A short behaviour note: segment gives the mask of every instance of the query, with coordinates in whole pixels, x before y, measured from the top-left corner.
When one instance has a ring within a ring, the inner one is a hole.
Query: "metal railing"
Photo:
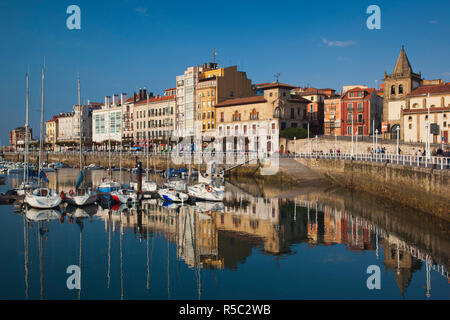
[[[342,153],[319,153],[296,153],[279,155],[280,157],[295,158],[317,159],[340,160],[349,160],[373,162],[385,163],[389,163],[406,166],[411,166],[427,168],[439,169],[443,170],[450,169],[450,157],[434,156],[426,157],[428,156],[408,155],[403,155],[376,153],[360,153],[356,154]]]

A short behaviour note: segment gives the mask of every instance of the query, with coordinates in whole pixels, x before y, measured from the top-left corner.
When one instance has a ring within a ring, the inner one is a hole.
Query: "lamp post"
[[[335,145],[334,152],[336,156],[337,153],[337,135],[335,132]]]
[[[311,146],[309,132],[309,120],[307,126],[308,140],[309,154],[311,154]]]
[[[296,148],[296,138],[294,135],[294,157],[296,158],[297,149]]]
[[[399,134],[400,128],[398,125],[396,129],[397,133],[397,150],[396,155],[397,153],[397,158],[398,160],[399,152]]]
[[[426,155],[427,159],[430,159],[430,104],[429,97],[430,99],[430,95],[429,92],[427,96],[428,98],[426,102],[428,111],[428,112],[426,124],[426,139],[427,137],[426,146]]]
[[[352,111],[352,115],[351,113],[352,121],[351,129],[352,133],[352,140],[351,155],[353,158],[354,150],[354,141],[353,143],[354,139],[354,124],[353,109]]]
[[[376,149],[375,150],[376,156],[377,158],[378,143],[377,137],[378,133],[378,129],[376,129],[375,132],[375,145]]]

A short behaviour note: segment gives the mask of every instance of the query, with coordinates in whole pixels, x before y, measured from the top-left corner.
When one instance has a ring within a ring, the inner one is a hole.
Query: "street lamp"
[[[397,158],[398,160],[399,152],[399,136],[400,126],[398,126],[396,127],[397,135]]]
[[[309,132],[310,132],[309,120],[307,126],[308,140],[309,154],[311,154],[311,146],[310,140],[310,136]]]
[[[296,145],[296,138],[294,135],[294,156],[296,159],[296,150],[297,152]]]
[[[377,128],[375,131],[375,143],[376,141],[375,147],[376,145],[375,153],[377,153],[378,147],[378,143],[377,136],[379,131],[378,130]]]

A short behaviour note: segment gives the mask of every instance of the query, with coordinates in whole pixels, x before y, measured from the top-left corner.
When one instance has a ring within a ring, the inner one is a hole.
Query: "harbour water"
[[[97,205],[75,211],[66,209],[48,212],[14,212],[13,204],[0,206],[0,233],[1,237],[0,250],[0,299],[450,299],[450,290],[448,269],[450,253],[449,224],[433,217],[372,196],[334,188],[311,190],[283,190],[282,186],[262,184],[249,178],[226,182],[226,195],[223,208],[211,208],[205,205],[162,206],[157,200],[145,201],[141,208],[122,206],[103,208]],[[50,186],[58,191],[72,189],[77,179],[77,170],[68,168],[49,174]],[[68,289],[67,280],[71,274],[66,272],[70,265],[79,266],[81,271],[81,289]],[[367,273],[368,266],[377,266],[380,270],[380,289],[368,289],[367,282],[372,273]],[[97,186],[106,172],[100,170],[88,172],[87,180]],[[20,183],[20,176],[9,176],[0,188],[3,192]],[[129,173],[122,173],[123,182],[129,181],[133,176]],[[161,177],[151,177],[159,181]]]

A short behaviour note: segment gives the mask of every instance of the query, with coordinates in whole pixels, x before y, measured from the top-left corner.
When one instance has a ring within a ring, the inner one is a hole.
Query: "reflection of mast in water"
[[[43,260],[43,237],[42,237],[45,232],[43,228],[43,223],[39,221],[38,236],[38,248],[39,252],[40,270],[40,299],[43,300],[44,298],[44,279]]]
[[[124,296],[123,291],[123,268],[122,255],[122,251],[123,233],[123,229],[122,212],[120,212],[120,269],[121,287],[121,299],[122,301]]]
[[[110,284],[110,264],[111,258],[110,260],[111,244],[111,227],[112,229],[111,222],[111,212],[109,209],[108,220],[108,258],[107,277],[107,287],[109,290]]]
[[[78,292],[78,300],[80,300],[81,296],[81,285],[82,267],[82,236],[83,226],[83,222],[82,218],[77,218],[77,219],[76,223],[79,225],[80,229],[80,247],[79,260],[80,278],[80,288]]]
[[[169,223],[170,213],[167,209],[167,216],[166,220],[167,226],[167,236],[168,234],[167,241],[167,285],[168,295],[168,299],[170,299],[170,247],[169,242],[170,244],[169,233],[170,235],[169,227],[170,229]]]
[[[426,297],[429,298],[431,297],[431,280],[430,276],[431,264],[431,259],[429,255],[427,255],[426,258],[425,263],[426,261],[426,280],[427,286]]]
[[[24,226],[24,259],[25,279],[25,295],[26,299],[29,299],[28,290],[29,285],[28,282],[28,272],[29,274],[28,266],[29,268],[28,253],[29,242],[28,231],[28,224],[25,213],[23,214]]]

